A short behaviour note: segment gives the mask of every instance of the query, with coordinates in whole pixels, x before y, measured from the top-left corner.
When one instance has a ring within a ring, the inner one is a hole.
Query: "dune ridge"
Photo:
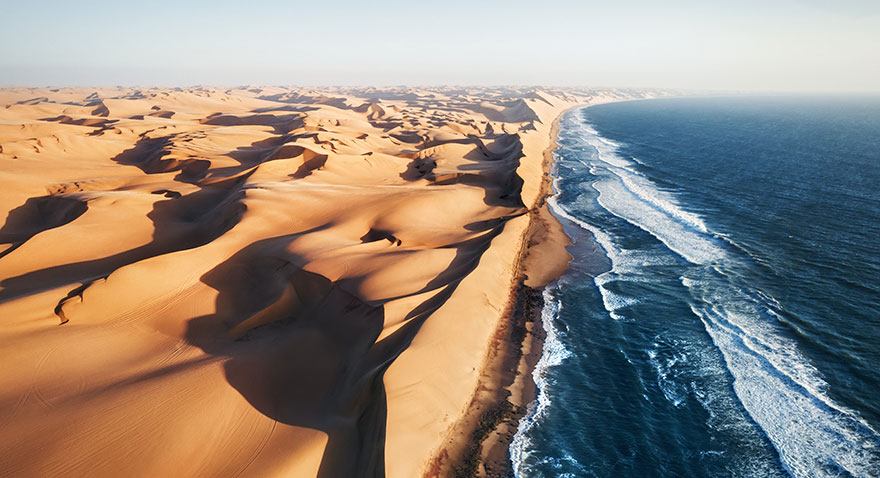
[[[498,333],[512,309],[511,292],[521,280],[533,288],[544,284],[565,267],[564,242],[543,205],[553,120],[576,104],[627,99],[656,93],[613,90],[498,88],[193,88],[9,88],[0,90],[0,217],[0,356],[8,371],[0,376],[0,476],[424,476],[446,474],[459,458],[449,443],[468,439],[468,415],[491,373]]]

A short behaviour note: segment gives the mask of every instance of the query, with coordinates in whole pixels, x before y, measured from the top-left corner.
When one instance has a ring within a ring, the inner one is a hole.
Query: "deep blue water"
[[[880,96],[657,99],[601,105],[570,111],[561,122],[555,174],[557,193],[550,202],[574,242],[572,267],[545,295],[544,325],[549,335],[535,376],[540,388],[539,398],[516,436],[511,451],[517,477],[674,477],[880,476],[880,108]]]

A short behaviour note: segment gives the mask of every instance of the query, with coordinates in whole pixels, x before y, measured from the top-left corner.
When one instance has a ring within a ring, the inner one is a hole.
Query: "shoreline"
[[[484,370],[479,387],[485,393],[476,395],[462,420],[464,430],[459,430],[458,459],[446,460],[450,447],[455,454],[455,444],[449,443],[442,454],[434,459],[425,476],[486,477],[508,477],[512,470],[509,448],[521,420],[528,412],[528,408],[539,394],[532,374],[542,355],[545,335],[542,319],[544,289],[566,271],[571,257],[565,248],[571,243],[557,218],[549,211],[546,200],[553,193],[551,172],[554,161],[553,152],[558,146],[559,123],[563,116],[573,109],[585,104],[577,104],[563,109],[554,119],[549,133],[550,143],[543,153],[541,185],[537,201],[529,211],[529,224],[524,234],[522,246],[516,258],[514,279],[510,285],[510,299],[501,322],[491,344],[492,356]]]
[[[510,299],[490,347],[492,351],[483,372],[479,386],[480,390],[460,422],[456,436],[461,441],[457,444],[449,442],[439,456],[433,458],[425,477],[453,476],[457,478],[475,477],[506,478],[513,475],[510,446],[522,419],[527,415],[539,392],[532,375],[542,355],[546,333],[543,322],[544,291],[567,271],[572,257],[567,248],[571,245],[571,239],[565,232],[561,221],[550,210],[547,199],[554,193],[552,171],[555,161],[553,154],[558,147],[560,120],[572,110],[607,103],[644,100],[653,98],[630,97],[626,98],[603,98],[598,101],[579,101],[561,110],[553,120],[549,134],[550,142],[543,152],[542,172],[540,190],[535,203],[529,211],[529,224],[525,232],[522,247],[516,258],[514,279],[510,284]],[[449,450],[458,450],[458,459],[449,460]]]

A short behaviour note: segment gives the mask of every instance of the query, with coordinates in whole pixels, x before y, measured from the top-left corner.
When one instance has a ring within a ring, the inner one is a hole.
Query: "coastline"
[[[546,200],[552,193],[553,152],[557,147],[559,123],[564,114],[584,104],[577,104],[563,109],[554,119],[550,129],[549,144],[543,153],[540,193],[529,213],[530,220],[515,263],[515,278],[510,284],[510,298],[503,317],[492,341],[491,354],[482,375],[478,393],[474,397],[467,413],[462,418],[456,435],[460,441],[447,443],[445,455],[435,457],[425,477],[453,476],[457,477],[508,477],[512,469],[509,448],[520,421],[528,411],[528,407],[537,397],[538,392],[532,373],[541,356],[545,334],[542,321],[543,290],[566,271],[571,257],[565,248],[571,243],[560,223],[547,207]],[[459,459],[445,460],[451,455]]]
[[[457,428],[456,435],[458,442],[448,441],[441,457],[435,457],[424,476],[429,478],[445,476],[507,478],[512,472],[510,445],[521,421],[529,411],[529,407],[539,396],[533,373],[542,355],[546,333],[543,322],[544,290],[565,273],[572,258],[567,249],[571,242],[560,221],[548,208],[547,199],[554,193],[552,171],[555,160],[553,153],[558,147],[560,120],[572,110],[604,103],[652,99],[648,97],[629,96],[581,99],[561,110],[554,119],[550,129],[548,146],[544,148],[540,192],[529,212],[529,224],[520,250],[516,258],[516,274],[510,284],[511,296],[499,327],[492,340],[490,356],[480,381],[479,390]],[[449,456],[459,456],[450,461]]]

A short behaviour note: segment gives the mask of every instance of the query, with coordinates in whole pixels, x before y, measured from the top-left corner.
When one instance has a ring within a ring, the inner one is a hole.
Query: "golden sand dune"
[[[526,242],[534,246],[527,272],[530,285],[540,285],[565,267],[564,242],[540,212],[552,121],[574,104],[620,97],[620,93],[494,89],[190,89],[5,89],[0,96],[0,289],[0,476],[239,476],[408,477],[447,473],[458,458],[450,443],[466,441],[474,425],[465,419],[492,380],[488,380]]]

